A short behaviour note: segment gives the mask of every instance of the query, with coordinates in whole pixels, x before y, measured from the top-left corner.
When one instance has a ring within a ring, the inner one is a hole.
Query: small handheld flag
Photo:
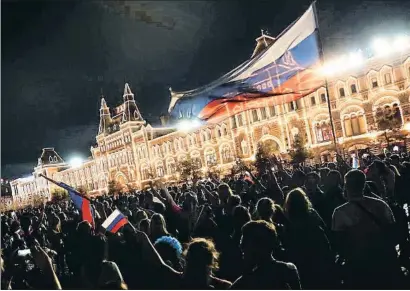
[[[128,223],[128,221],[127,217],[122,214],[117,208],[104,222],[102,225],[103,228],[112,233],[115,233],[122,227],[126,224]]]
[[[68,191],[70,197],[74,204],[77,209],[81,210],[82,214],[82,219],[89,222],[95,229],[94,216],[94,210],[91,206],[90,200],[86,197],[68,185],[64,183],[55,181],[43,175],[41,175],[42,177],[51,182]]]

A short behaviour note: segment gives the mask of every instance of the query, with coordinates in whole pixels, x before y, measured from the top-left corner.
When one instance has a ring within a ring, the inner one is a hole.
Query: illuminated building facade
[[[324,88],[291,103],[268,107],[261,103],[259,109],[248,110],[230,116],[222,122],[179,130],[169,126],[164,118],[162,127],[154,128],[143,119],[135,102],[134,96],[128,84],[125,85],[122,105],[115,108],[112,114],[104,99],[101,100],[99,131],[96,137],[97,145],[91,148],[91,158],[78,167],[69,167],[53,149],[44,149],[38,165],[34,170],[34,175],[29,179],[18,179],[11,182],[14,197],[37,194],[51,195],[54,186],[37,176],[42,173],[56,180],[64,182],[75,187],[82,187],[92,194],[106,192],[109,181],[116,180],[119,184],[140,188],[152,177],[178,181],[177,163],[189,156],[199,162],[205,173],[210,168],[216,167],[222,172],[229,170],[235,162],[235,158],[252,159],[259,143],[271,143],[277,154],[285,158],[291,149],[296,134],[303,138],[307,147],[314,153],[315,161],[329,161],[335,159],[335,154],[327,101],[329,97],[338,144],[340,152],[346,155],[360,149],[369,148],[376,153],[386,146],[385,131],[381,128],[391,128],[387,132],[391,144],[410,148],[410,49],[403,51],[361,60],[361,64],[357,66],[349,66],[343,62],[331,66],[328,79],[328,97]],[[272,37],[263,35],[258,38],[253,55],[257,54],[273,41]],[[170,89],[171,95],[170,109],[178,98],[184,98],[184,92],[177,93]]]

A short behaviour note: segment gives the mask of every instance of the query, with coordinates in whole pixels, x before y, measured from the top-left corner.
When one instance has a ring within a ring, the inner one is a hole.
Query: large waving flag
[[[296,21],[290,26],[269,46],[265,50],[209,85],[195,90],[179,93],[171,100],[170,113],[171,117],[176,119],[183,118],[197,118],[210,122],[218,122],[229,116],[245,110],[287,103],[297,100],[316,90],[324,84],[324,79],[319,72],[320,64],[320,56],[316,20],[313,5]]]
[[[75,207],[81,211],[83,220],[88,221],[95,229],[94,214],[94,209],[91,207],[90,200],[74,189],[70,186],[62,182],[58,182],[51,179],[43,175],[40,175],[43,177],[47,180],[51,182],[68,191],[69,195],[75,206]]]
[[[102,225],[103,228],[110,232],[115,233],[122,227],[126,224],[128,223],[128,221],[127,217],[122,214],[117,208],[116,210],[112,212],[110,216],[106,219]]]

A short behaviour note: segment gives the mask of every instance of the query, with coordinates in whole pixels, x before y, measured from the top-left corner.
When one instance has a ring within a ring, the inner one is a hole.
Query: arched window
[[[356,84],[351,84],[350,86],[351,94],[356,94],[357,93],[357,89]]]
[[[231,149],[228,145],[224,145],[221,150],[221,155],[222,163],[226,163],[231,162],[233,161],[233,157],[232,154]]]
[[[210,129],[207,129],[206,133],[207,135],[207,139],[208,141],[212,139],[212,133]]]
[[[339,88],[339,97],[342,98],[346,96],[345,93],[345,91],[344,87],[340,87],[342,88]]]
[[[276,115],[276,112],[275,105],[269,107],[270,111],[270,116],[272,117]]]
[[[263,108],[260,108],[261,115],[261,119],[264,120],[267,118],[266,108],[265,107],[261,107]]]
[[[392,83],[391,75],[392,74],[388,72],[384,74],[384,84],[387,85]]]
[[[222,132],[224,136],[227,136],[228,134],[227,127],[224,123],[222,126]]]
[[[215,151],[212,149],[207,149],[204,154],[206,163],[207,166],[211,166],[215,165],[217,161]]]
[[[156,166],[156,169],[157,177],[163,177],[165,173],[163,164],[162,162],[158,162]]]
[[[146,164],[142,165],[141,170],[141,172],[142,180],[146,180],[150,178],[150,173],[149,168]]]
[[[321,103],[326,103],[327,101],[326,94],[325,93],[321,93],[320,96]]]
[[[172,159],[171,159],[167,161],[167,171],[168,175],[171,175],[176,173],[176,168],[175,161]]]
[[[348,115],[344,116],[344,121],[343,119],[344,125],[344,132],[346,137],[354,136],[366,133],[366,122],[365,117],[363,113],[355,113]]]
[[[244,126],[243,125],[243,120],[242,113],[238,113],[240,114],[237,114],[237,123],[238,127]]]
[[[316,139],[318,143],[323,142],[330,141],[332,137],[332,132],[330,124],[328,121],[323,121],[319,123],[316,123],[315,128]]]

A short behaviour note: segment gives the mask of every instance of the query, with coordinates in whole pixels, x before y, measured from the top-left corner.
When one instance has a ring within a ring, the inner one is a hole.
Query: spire
[[[98,134],[101,134],[106,133],[110,124],[111,124],[111,116],[109,108],[107,105],[103,95],[101,95],[101,99],[100,116],[99,130]]]
[[[124,88],[124,92],[123,97],[124,103],[123,122],[132,121],[143,121],[143,119],[137,106],[134,97],[134,95],[131,90],[128,83],[126,83]]]
[[[270,36],[262,29],[261,30],[261,36],[256,39],[256,41],[257,43],[255,48],[251,57],[253,58],[255,56],[259,54],[263,51],[276,40],[276,39]]]

